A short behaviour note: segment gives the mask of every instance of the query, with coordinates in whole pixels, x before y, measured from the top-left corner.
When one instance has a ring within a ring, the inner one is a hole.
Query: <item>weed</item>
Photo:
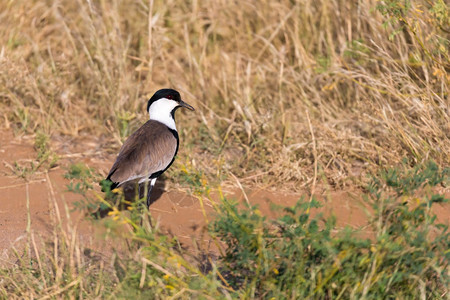
[[[128,112],[118,113],[117,120],[121,139],[123,140],[126,138],[131,134],[130,129],[129,123],[136,118],[136,114]]]
[[[25,131],[27,130],[30,123],[29,111],[30,110],[26,107],[22,108],[19,108],[14,112],[17,119],[19,123],[19,127],[20,129]]]
[[[321,206],[315,199],[310,202],[300,200],[296,206],[284,209],[284,213],[275,220],[269,220],[262,216],[257,207],[243,210],[225,199],[217,219],[211,226],[211,231],[227,245],[226,253],[218,264],[227,281],[242,295],[251,298],[274,298],[278,299],[309,298],[377,299],[386,297],[399,298],[415,298],[419,290],[422,298],[439,298],[444,295],[450,279],[448,275],[450,238],[447,225],[437,223],[436,218],[431,209],[433,203],[447,201],[441,194],[426,195],[417,200],[417,204],[406,204],[399,201],[419,188],[432,187],[443,182],[448,185],[448,170],[441,170],[432,162],[412,169],[388,169],[375,179],[370,188],[369,198],[374,210],[371,222],[376,236],[371,239],[361,237],[361,233],[348,228],[335,234],[335,217],[324,218],[321,214],[311,218],[310,210]],[[391,197],[390,188],[398,192]]]
[[[65,178],[70,180],[69,184],[67,184],[67,191],[80,195],[84,198],[73,203],[74,208],[80,211],[92,213],[96,214],[107,210],[110,207],[104,203],[94,199],[92,199],[92,192],[94,188],[94,184],[98,183],[101,177],[95,170],[81,163],[77,163],[71,165],[64,176]],[[105,186],[107,197],[112,198],[113,196],[110,187],[111,182],[105,182],[106,186]]]
[[[64,177],[72,181],[68,184],[68,190],[72,192],[84,195],[89,190],[93,189],[93,183],[98,176],[95,172],[95,170],[81,163],[71,164]],[[77,180],[78,182],[74,184],[73,180]]]
[[[14,166],[10,167],[15,175],[24,179],[28,179],[42,168],[46,168],[48,170],[56,166],[59,159],[57,155],[50,149],[49,140],[48,136],[42,132],[37,132],[35,139],[34,147],[37,153],[37,156],[35,160],[32,160],[28,163],[20,163],[17,161],[14,162]]]
[[[315,68],[315,72],[319,74],[320,74],[324,73],[328,71],[331,64],[330,57],[320,56],[315,60],[317,61],[317,65]]]
[[[44,164],[48,164],[47,165],[49,169],[55,166],[57,162],[59,159],[57,155],[50,149],[49,138],[45,133],[41,132],[37,132],[35,140],[35,144],[34,146],[37,152],[37,158],[38,164],[37,168],[38,168]]]
[[[189,186],[191,190],[194,194],[199,196],[204,195],[209,195],[210,191],[210,186],[209,188],[208,182],[205,175],[202,171],[195,168],[188,160],[185,164],[177,163],[180,167],[179,174],[176,174],[179,179],[181,184]]]
[[[371,53],[370,54],[371,51],[367,46],[365,42],[361,39],[357,39],[359,40],[352,40],[349,44],[348,42],[347,48],[344,53],[344,57],[348,57],[353,59],[354,60],[359,64],[364,65],[368,63],[366,57],[369,57]]]
[[[450,181],[450,168],[445,167],[441,171],[436,163],[432,161],[410,168],[407,160],[404,160],[402,165],[398,167],[380,171],[377,177],[374,178],[368,188],[371,194],[379,198],[381,197],[381,191],[385,191],[386,188],[394,190],[397,197],[405,196],[412,196],[416,190],[421,189],[427,186],[430,187],[434,187],[440,185],[447,185]]]
[[[36,172],[35,162],[31,161],[29,166],[28,166],[21,164],[19,164],[16,160],[12,169],[12,170],[15,176],[25,179],[27,179]]]

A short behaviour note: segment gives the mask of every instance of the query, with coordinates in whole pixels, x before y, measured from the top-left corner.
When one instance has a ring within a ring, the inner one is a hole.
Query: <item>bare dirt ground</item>
[[[67,153],[69,148],[77,150],[77,146],[60,143],[56,151],[61,157],[57,167],[45,172],[37,172],[23,179],[14,172],[16,162],[20,166],[29,166],[31,161],[37,157],[33,145],[34,137],[15,137],[10,130],[1,130],[0,135],[0,258],[7,261],[9,250],[13,247],[20,248],[21,241],[25,239],[28,225],[32,232],[41,236],[51,235],[54,222],[61,218],[64,224],[70,223],[72,228],[76,228],[79,234],[79,239],[85,242],[108,248],[112,241],[101,238],[102,232],[79,211],[73,211],[74,203],[80,200],[81,196],[67,191],[68,180],[63,177],[71,163],[82,162],[105,173],[108,171],[115,157],[114,153],[103,155],[95,142],[87,142],[80,145],[79,141],[73,141],[82,151]],[[151,212],[163,232],[176,236],[185,247],[208,249],[210,242],[205,233],[206,219],[213,220],[215,212],[209,200],[203,202],[204,210],[199,199],[187,193],[160,183],[155,193],[157,198],[151,207]],[[317,211],[336,215],[338,227],[350,226],[363,228],[363,230],[370,231],[366,228],[370,207],[363,200],[359,191],[317,191],[317,198],[323,203],[323,207]],[[227,198],[233,198],[243,203],[258,204],[262,213],[273,218],[273,213],[270,209],[270,203],[286,206],[295,204],[303,194],[257,190],[252,191],[236,189],[224,191]],[[441,222],[449,223],[450,215],[449,205],[437,207],[436,212]],[[213,193],[212,200],[218,199],[217,193]],[[57,204],[59,213],[54,209]]]

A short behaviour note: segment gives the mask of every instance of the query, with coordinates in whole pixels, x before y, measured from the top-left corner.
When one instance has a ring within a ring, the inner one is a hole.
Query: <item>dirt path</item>
[[[111,242],[100,238],[101,232],[79,212],[70,212],[81,196],[67,191],[68,180],[63,177],[66,172],[68,166],[72,163],[81,161],[92,167],[99,168],[106,173],[115,155],[105,156],[97,155],[99,149],[93,149],[90,154],[67,155],[60,160],[60,166],[51,170],[47,173],[37,172],[24,178],[18,177],[16,163],[23,167],[30,166],[30,162],[36,158],[36,153],[33,146],[33,139],[29,137],[14,137],[10,131],[2,131],[0,137],[0,258],[7,259],[10,247],[17,247],[26,236],[27,226],[35,233],[45,236],[52,233],[54,221],[58,219],[58,212],[54,209],[56,204],[63,223],[67,225],[69,215],[71,226],[76,225],[81,240],[88,243],[100,245],[100,247],[109,247]],[[161,196],[151,207],[151,212],[163,232],[176,236],[186,248],[200,245],[203,249],[207,249],[209,241],[205,234],[205,217],[211,220],[215,213],[210,200],[204,200],[203,211],[200,199],[183,192],[171,189],[164,191],[159,187]],[[364,203],[357,192],[347,191],[320,192],[317,197],[324,205],[320,210],[326,214],[334,213],[337,217],[338,227],[350,226],[359,227],[366,225],[370,210],[368,205]],[[274,214],[270,209],[270,203],[281,205],[293,205],[303,195],[299,194],[264,191],[243,191],[236,189],[231,191],[226,191],[227,198],[233,198],[243,203],[248,202],[253,205],[258,204],[262,213],[270,217]],[[439,221],[449,222],[450,215],[449,206],[445,205],[437,209]],[[217,200],[217,196],[212,196],[212,201]]]

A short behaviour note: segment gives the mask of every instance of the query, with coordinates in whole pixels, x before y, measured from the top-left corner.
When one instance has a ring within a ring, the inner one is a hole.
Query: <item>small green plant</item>
[[[14,175],[20,177],[24,179],[28,179],[31,175],[35,173],[37,169],[35,163],[32,161],[31,161],[29,166],[21,164],[15,160],[14,165],[12,168]]]
[[[408,161],[404,160],[402,165],[398,167],[380,171],[378,176],[374,177],[368,187],[370,194],[378,200],[382,199],[382,195],[388,190],[394,190],[397,198],[404,195],[410,196],[419,189],[427,187],[432,187],[440,185],[446,185],[449,183],[450,173],[450,168],[445,168],[441,170],[435,162],[431,161],[416,166],[412,168],[408,167]]]
[[[448,17],[450,9],[442,0],[436,0],[431,2],[427,9],[418,3],[414,8],[411,1],[390,0],[388,1],[383,1],[376,5],[376,9],[388,19],[384,22],[384,26],[392,25],[395,27],[389,37],[390,41],[394,39],[396,35],[403,32],[406,40],[412,45],[414,40],[419,44],[419,48],[427,57],[432,59],[436,63],[448,65],[449,57],[448,52],[449,46],[449,42],[448,38],[441,38],[440,35],[445,36],[449,31],[450,22]],[[426,36],[423,34],[422,21],[432,25],[433,33]]]
[[[331,63],[331,58],[327,56],[318,56],[316,59],[317,64],[316,65],[314,69],[316,73],[321,74],[327,72],[330,67]]]
[[[209,195],[210,189],[208,182],[205,175],[202,171],[195,168],[190,162],[186,162],[186,164],[180,164],[179,172],[175,175],[180,183],[189,186],[192,192],[197,195]]]
[[[26,131],[28,128],[31,122],[29,114],[29,109],[26,107],[20,107],[15,110],[14,113],[16,119],[17,119],[20,126],[20,130]]]
[[[39,131],[36,135],[35,140],[34,147],[37,153],[36,159],[29,162],[24,164],[19,162],[15,161],[12,170],[16,176],[26,179],[36,173],[41,167],[45,167],[46,169],[50,169],[56,166],[56,164],[59,159],[57,155],[50,149],[49,140],[48,136],[44,133]]]
[[[46,134],[40,131],[36,134],[35,142],[34,146],[37,152],[37,158],[38,164],[37,168],[38,168],[43,165],[46,164],[49,169],[55,166],[57,162],[59,159],[57,155],[50,149],[49,138]]]
[[[124,112],[118,113],[117,118],[118,125],[121,139],[124,139],[130,135],[130,122],[135,119],[136,119],[136,114],[126,111]]]
[[[84,195],[89,190],[93,189],[93,183],[97,176],[94,170],[85,165],[81,163],[75,163],[77,164],[72,164],[69,168],[67,172],[63,177],[72,181],[68,184],[68,190],[72,192]],[[77,181],[76,183],[73,181]]]
[[[353,59],[354,60],[360,65],[364,65],[368,63],[367,56],[368,58],[371,53],[371,51],[367,46],[364,40],[362,39],[358,39],[356,40],[352,40],[352,41],[348,43],[347,48],[344,52],[344,57]]]
[[[108,206],[104,203],[97,201],[99,200],[92,199],[92,193],[88,193],[94,189],[94,184],[99,181],[101,177],[95,170],[89,167],[82,163],[77,163],[71,165],[64,176],[65,178],[70,180],[69,184],[67,184],[67,191],[82,195],[83,199],[78,201],[73,204],[75,208],[81,211],[95,212],[102,211],[108,209]],[[106,191],[107,195],[112,195],[110,188],[110,182],[108,187],[106,182]]]

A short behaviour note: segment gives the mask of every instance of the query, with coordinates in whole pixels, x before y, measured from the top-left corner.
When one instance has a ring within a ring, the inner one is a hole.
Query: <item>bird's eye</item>
[[[169,95],[168,94],[167,99],[173,99],[173,96],[171,95]]]

